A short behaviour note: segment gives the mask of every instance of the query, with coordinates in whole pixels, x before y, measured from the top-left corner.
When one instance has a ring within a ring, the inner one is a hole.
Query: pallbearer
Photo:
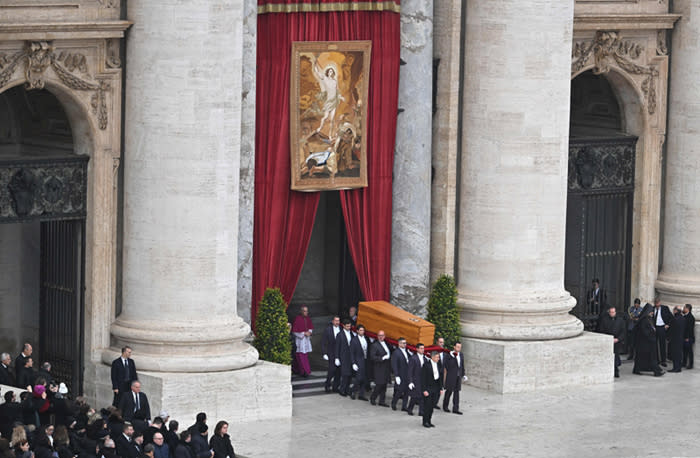
[[[452,412],[459,415],[463,414],[459,409],[459,397],[462,381],[467,381],[467,376],[465,375],[464,356],[461,352],[461,342],[456,342],[451,353],[444,356],[445,364],[445,393],[443,403],[443,410],[449,412],[449,405],[450,397],[453,396],[453,403]]]
[[[434,404],[436,400],[444,390],[443,379],[443,370],[442,366],[439,362],[439,352],[432,352],[429,364],[424,364],[422,371],[422,385],[424,400],[423,427],[435,427],[431,422]]]

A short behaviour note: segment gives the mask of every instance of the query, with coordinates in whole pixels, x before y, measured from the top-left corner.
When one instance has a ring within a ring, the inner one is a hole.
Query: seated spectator
[[[53,458],[54,449],[52,436],[54,431],[54,426],[49,424],[42,427],[37,428],[33,444],[32,443],[34,452],[36,458]]]
[[[53,444],[55,452],[57,453],[59,458],[73,458],[74,454],[70,446],[70,440],[67,428],[63,425],[56,425],[53,436]]]
[[[210,443],[210,447],[214,454],[214,458],[236,458],[230,437],[227,433],[228,429],[228,423],[224,421],[219,421],[216,426],[214,434],[211,438]]]
[[[20,424],[13,427],[12,432],[10,443],[11,447],[16,447],[23,441],[28,441],[28,439],[25,427],[21,424]]]

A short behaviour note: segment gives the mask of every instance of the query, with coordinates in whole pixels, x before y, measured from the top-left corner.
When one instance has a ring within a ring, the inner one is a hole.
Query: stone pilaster
[[[399,95],[399,108],[404,110],[398,117],[394,167],[392,229],[391,302],[413,312],[422,313],[427,304],[429,289],[430,241],[431,146],[432,126],[432,66],[433,44],[432,38],[433,24],[433,2],[429,0],[406,0],[401,4],[401,58],[405,63],[400,70]]]
[[[175,7],[167,0],[130,3],[128,13],[134,24],[127,43],[127,71],[125,129],[123,308],[111,330],[114,346],[131,345],[154,411],[166,402],[174,405],[182,417],[209,408],[220,411],[229,410],[228,415],[244,415],[237,403],[246,402],[247,415],[262,416],[288,415],[289,367],[269,379],[272,394],[280,393],[281,407],[265,405],[266,399],[253,394],[258,390],[257,351],[243,341],[251,329],[237,314],[237,264],[243,44],[242,27],[244,8],[242,1],[191,0]],[[200,382],[210,380],[213,388],[228,376],[249,381],[236,388],[238,395],[218,399]],[[167,398],[175,391],[188,402],[177,403]],[[116,355],[105,352],[102,360],[107,362]]]
[[[573,25],[573,0],[505,1],[474,0],[467,2],[464,86],[462,163],[460,185],[458,260],[458,285],[462,332],[468,338],[465,347],[474,375],[471,384],[503,391],[520,391],[588,382],[600,375],[598,382],[612,381],[612,339],[594,335],[568,340],[582,333],[582,322],[568,313],[576,302],[563,287],[565,241],[571,44]],[[591,354],[600,355],[601,364],[578,365],[591,342],[599,342]]]
[[[700,117],[700,87],[697,77],[700,67],[700,3],[694,0],[674,0],[673,5],[674,13],[682,14],[673,33],[667,137],[663,247],[662,268],[655,285],[664,304],[671,306],[689,303],[700,307],[700,188],[698,178],[700,171],[700,133],[697,128],[697,122]]]

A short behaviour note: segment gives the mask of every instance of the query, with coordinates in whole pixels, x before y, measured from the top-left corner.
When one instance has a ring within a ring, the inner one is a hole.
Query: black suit
[[[11,386],[15,386],[15,381],[14,376],[10,370],[11,369],[0,362],[0,384],[5,385]]]
[[[136,445],[132,440],[128,439],[123,434],[119,434],[114,440],[116,448],[116,452],[119,457],[124,458],[138,458],[139,456],[138,450],[135,445]]]
[[[619,376],[619,367],[621,363],[619,354],[624,350],[626,333],[624,320],[619,317],[612,318],[608,312],[602,319],[600,326],[600,332],[611,336],[618,339],[618,342],[614,344],[614,356],[615,354],[614,371],[615,375]]]
[[[384,342],[388,350],[384,350],[384,348],[379,341],[375,341],[370,347],[370,359],[373,365],[373,369],[375,386],[372,392],[370,400],[373,402],[379,397],[379,403],[382,404],[385,402],[386,389],[391,373],[390,374],[391,368],[390,358],[384,359],[385,356],[390,355],[387,351],[391,351],[387,343]]]
[[[605,312],[607,301],[607,296],[604,290],[600,288],[592,288],[588,290],[587,295],[587,302],[591,313],[598,313],[598,320],[596,328],[596,332],[600,330],[600,324]]]
[[[345,329],[343,329],[336,335],[335,348],[335,358],[339,360],[340,365],[338,367],[340,371],[340,384],[338,390],[341,395],[347,395],[348,393],[349,382],[352,375],[352,360],[350,348],[350,342],[351,341],[353,336],[351,331],[348,331],[350,338],[349,342]]]
[[[683,365],[689,369],[693,369],[694,360],[694,356],[693,347],[695,340],[694,327],[695,329],[695,319],[691,311],[685,317],[686,321],[685,326],[685,334],[683,354]]]
[[[350,349],[352,363],[358,367],[358,370],[354,372],[354,377],[353,392],[359,392],[359,396],[364,396],[365,390],[369,386],[367,374],[367,363],[370,351],[370,346],[369,339],[364,337],[366,344],[366,354],[362,347],[360,340],[360,336],[354,336],[351,342]]]
[[[432,361],[428,361],[423,366],[421,374],[421,382],[423,391],[428,392],[428,396],[424,396],[424,404],[423,425],[431,424],[431,421],[435,403],[440,394],[440,392],[443,388],[443,370],[442,366],[438,361],[437,366],[438,379],[435,379],[433,370]]]
[[[672,372],[680,372],[683,358],[683,345],[685,337],[685,329],[686,325],[685,318],[682,314],[678,313],[671,322],[668,332],[669,338],[669,351],[673,364]]]
[[[13,426],[14,423],[21,420],[21,407],[19,403],[15,402],[6,403],[0,404],[0,432],[3,438],[11,438]]]
[[[399,399],[402,399],[402,410],[406,410],[408,402],[408,351],[404,349],[406,357],[399,347],[392,353],[391,360],[391,365],[394,378],[399,377],[400,379],[400,384],[397,384],[394,380],[394,390],[391,405],[394,410]]]
[[[669,326],[673,320],[673,315],[668,307],[661,304],[659,309],[654,308],[653,323],[656,329],[656,338],[658,350],[658,358],[659,364],[665,364],[667,356],[667,348],[666,341],[667,339],[665,326],[661,326],[657,325],[657,316],[660,310],[662,320],[666,326]]]
[[[336,345],[335,337],[334,326],[330,323],[322,334],[321,344],[322,354],[327,355],[328,359],[327,378],[326,377],[325,388],[328,392],[330,388],[332,379],[332,390],[338,392],[340,381],[340,368],[336,367],[334,362],[335,358],[335,343]],[[342,327],[337,328],[342,331]]]
[[[445,392],[443,403],[443,410],[448,410],[450,398],[453,395],[453,404],[452,411],[455,412],[459,411],[459,396],[461,389],[462,380],[465,374],[464,356],[461,352],[455,357],[452,351],[445,356],[446,365],[445,366],[446,371],[444,384]]]
[[[15,360],[15,379],[17,383],[17,387],[22,388],[26,388],[26,385],[22,387],[21,383],[24,379],[21,377],[26,361],[27,357],[24,356],[23,353],[20,353]]]
[[[144,393],[138,393],[138,405],[135,400],[133,391],[130,391],[123,394],[120,399],[119,408],[122,412],[124,420],[133,422],[135,420],[150,420],[151,415],[149,403],[147,397]]]
[[[407,381],[409,385],[413,384],[415,386],[411,390],[409,386],[410,402],[408,406],[408,410],[411,414],[416,403],[419,407],[419,415],[423,416],[424,408],[424,403],[422,391],[422,376],[421,378],[422,365],[426,364],[428,360],[423,355],[416,353],[409,358],[408,371],[408,379]],[[421,359],[423,363],[421,366]]]
[[[121,394],[131,391],[131,383],[136,380],[138,380],[136,368],[133,359],[129,358],[126,361],[127,369],[120,355],[120,357],[113,360],[111,367],[111,373],[112,389],[119,392],[114,394],[113,404],[115,407],[119,405],[119,399]]]

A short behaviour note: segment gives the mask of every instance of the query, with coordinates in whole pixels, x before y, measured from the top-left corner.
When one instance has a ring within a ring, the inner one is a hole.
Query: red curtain
[[[256,121],[255,206],[253,256],[253,296],[251,316],[254,325],[259,302],[266,287],[279,287],[286,301],[290,301],[299,278],[312,230],[320,193],[303,193],[290,190],[289,98],[291,58],[291,42],[296,41],[325,41],[372,40],[367,131],[368,188],[341,192],[341,198],[351,253],[366,300],[387,300],[389,293],[391,246],[391,206],[393,155],[396,125],[400,47],[400,16],[394,12],[381,11],[344,11],[342,12],[259,14],[258,19]],[[302,2],[275,0],[271,2],[260,0],[258,5]],[[343,3],[324,0],[307,1],[303,3]]]

